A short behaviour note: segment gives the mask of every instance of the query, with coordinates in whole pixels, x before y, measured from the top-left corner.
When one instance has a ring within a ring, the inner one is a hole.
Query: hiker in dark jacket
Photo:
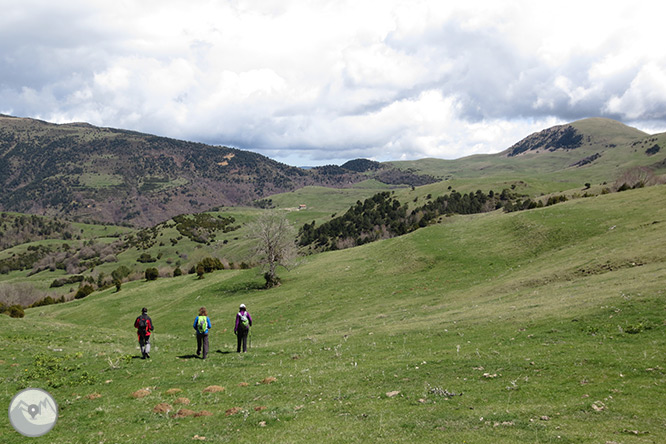
[[[207,310],[204,306],[199,309],[199,315],[195,318],[193,326],[196,332],[197,342],[197,350],[196,355],[198,356],[203,352],[202,359],[206,359],[208,354],[209,347],[208,336],[209,331],[212,327],[210,320],[207,314]]]
[[[150,335],[154,328],[151,318],[147,314],[147,308],[143,307],[142,310],[142,314],[136,318],[134,326],[137,330],[138,339],[142,355],[142,359],[150,358]]]
[[[249,332],[249,329],[252,325],[252,320],[250,315],[246,308],[245,304],[241,304],[238,312],[236,316],[234,331],[234,333],[237,337],[237,352],[241,353],[241,344],[242,346],[242,351],[245,352],[247,351],[247,340]]]

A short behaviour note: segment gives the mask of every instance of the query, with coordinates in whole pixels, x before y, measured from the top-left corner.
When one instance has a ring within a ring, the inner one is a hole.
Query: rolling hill
[[[613,120],[600,118],[590,118],[546,129],[528,136],[500,153],[484,155],[476,155],[453,160],[433,159],[424,159],[413,161],[389,162],[395,167],[437,177],[442,180],[457,181],[480,184],[518,179],[542,183],[553,190],[579,187],[586,183],[613,183],[632,168],[648,168],[656,175],[666,174],[666,134],[651,135]]]
[[[473,442],[482,444],[552,442],[575,443],[624,442],[648,443],[666,441],[663,404],[666,399],[663,356],[666,319],[663,302],[666,273],[666,194],[662,185],[580,199],[524,212],[457,216],[407,235],[354,248],[310,256],[284,276],[283,285],[270,291],[260,290],[262,278],[255,270],[223,270],[200,280],[193,276],[128,283],[120,292],[110,289],[70,303],[29,309],[24,319],[3,318],[0,327],[0,400],[6,404],[22,386],[45,387],[61,406],[59,421],[43,442],[144,442],[147,436],[162,443],[204,442]],[[250,352],[236,355],[232,318],[240,302],[247,304],[255,322]],[[156,324],[151,360],[138,360],[133,322],[144,305]],[[201,305],[206,305],[212,319],[211,354],[206,362],[196,358],[192,321]],[[24,442],[6,420],[0,423],[0,434],[7,443]]]
[[[225,206],[250,205],[257,200],[308,186],[345,187],[370,179],[392,186],[407,184],[416,187],[446,181],[457,188],[491,186],[501,189],[509,181],[521,180],[529,183],[533,193],[548,193],[578,187],[586,183],[612,183],[632,168],[643,167],[655,175],[666,173],[666,134],[650,135],[612,120],[593,118],[551,128],[533,134],[498,154],[472,156],[454,160],[424,159],[416,161],[379,163],[363,159],[352,160],[341,166],[329,166],[305,169],[288,166],[249,151],[182,141],[124,130],[96,127],[83,123],[57,125],[33,119],[0,116],[0,210],[59,217],[77,221],[90,221],[147,227],[163,222],[176,215],[204,211]]]
[[[150,226],[180,214],[200,212],[214,207],[248,205],[257,199],[281,192],[294,190],[307,185],[342,187],[366,179],[357,173],[335,167],[323,167],[306,170],[282,164],[255,153],[238,149],[187,142],[128,131],[96,127],[82,123],[57,125],[33,119],[0,116],[0,210],[64,217],[73,220],[84,220],[141,226]]]

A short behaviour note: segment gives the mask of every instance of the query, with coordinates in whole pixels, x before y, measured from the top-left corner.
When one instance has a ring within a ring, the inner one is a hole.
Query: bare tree
[[[256,243],[254,247],[255,260],[265,268],[265,272],[264,277],[266,281],[266,289],[280,285],[280,279],[276,274],[276,269],[280,266],[287,268],[295,258],[297,254],[296,241],[296,232],[283,214],[274,211],[263,213],[253,222],[248,225],[247,237],[254,240]]]

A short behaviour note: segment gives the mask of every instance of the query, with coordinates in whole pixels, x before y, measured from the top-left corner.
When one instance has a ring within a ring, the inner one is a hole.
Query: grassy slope
[[[612,183],[627,169],[638,166],[651,166],[666,158],[666,134],[651,135],[609,119],[591,118],[571,123],[585,137],[583,145],[579,148],[573,150],[539,154],[529,153],[513,157],[507,157],[505,152],[496,154],[470,156],[454,160],[434,159],[424,159],[413,161],[388,162],[394,166],[405,169],[409,168],[447,180],[455,188],[462,190],[469,186],[476,187],[486,184],[493,188],[499,188],[502,183],[519,177],[529,184],[527,191],[536,195],[543,192],[547,193],[581,187],[588,182],[592,184],[604,182]],[[591,164],[580,167],[568,167],[573,164],[597,153],[602,153],[602,157]],[[647,156],[644,151],[657,143],[663,148],[657,155]],[[662,166],[654,173],[662,175],[666,172]]]
[[[160,442],[188,442],[196,435],[207,437],[206,442],[411,442],[422,439],[441,442],[664,442],[664,324],[663,283],[666,276],[666,194],[663,186],[573,201],[529,212],[448,218],[445,223],[406,236],[353,249],[305,258],[300,266],[284,276],[284,285],[272,291],[257,290],[262,280],[254,271],[219,271],[199,281],[190,276],[147,283],[136,282],[71,303],[31,310],[23,320],[0,318],[0,374],[5,382],[0,396],[6,406],[21,385],[46,387],[58,400],[62,415],[54,431],[34,442],[146,442],[142,435]],[[190,325],[200,304],[209,307],[214,326],[211,358],[206,362],[189,358],[195,346]],[[157,325],[152,360],[144,361],[123,358],[136,353],[132,322],[144,304]],[[239,302],[247,303],[255,320],[251,353],[241,356],[234,354],[233,315]],[[192,411],[208,410],[215,416],[178,419],[151,411],[158,402],[174,403],[177,396],[190,398]],[[23,442],[4,418],[0,423],[3,442]],[[51,369],[33,359],[40,352],[71,370]],[[129,394],[147,386],[152,394],[135,400]],[[201,393],[210,384],[227,388],[218,394]],[[434,387],[465,395],[449,398],[437,394]],[[169,388],[183,389],[180,395],[166,395]],[[236,415],[224,415],[233,406],[242,409]],[[273,384],[260,384],[265,377],[278,378]],[[100,399],[85,399],[96,392]]]

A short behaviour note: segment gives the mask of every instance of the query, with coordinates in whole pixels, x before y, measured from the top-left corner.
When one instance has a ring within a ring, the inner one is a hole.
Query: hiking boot
[[[147,352],[145,355],[146,358],[150,358],[150,356]]]

